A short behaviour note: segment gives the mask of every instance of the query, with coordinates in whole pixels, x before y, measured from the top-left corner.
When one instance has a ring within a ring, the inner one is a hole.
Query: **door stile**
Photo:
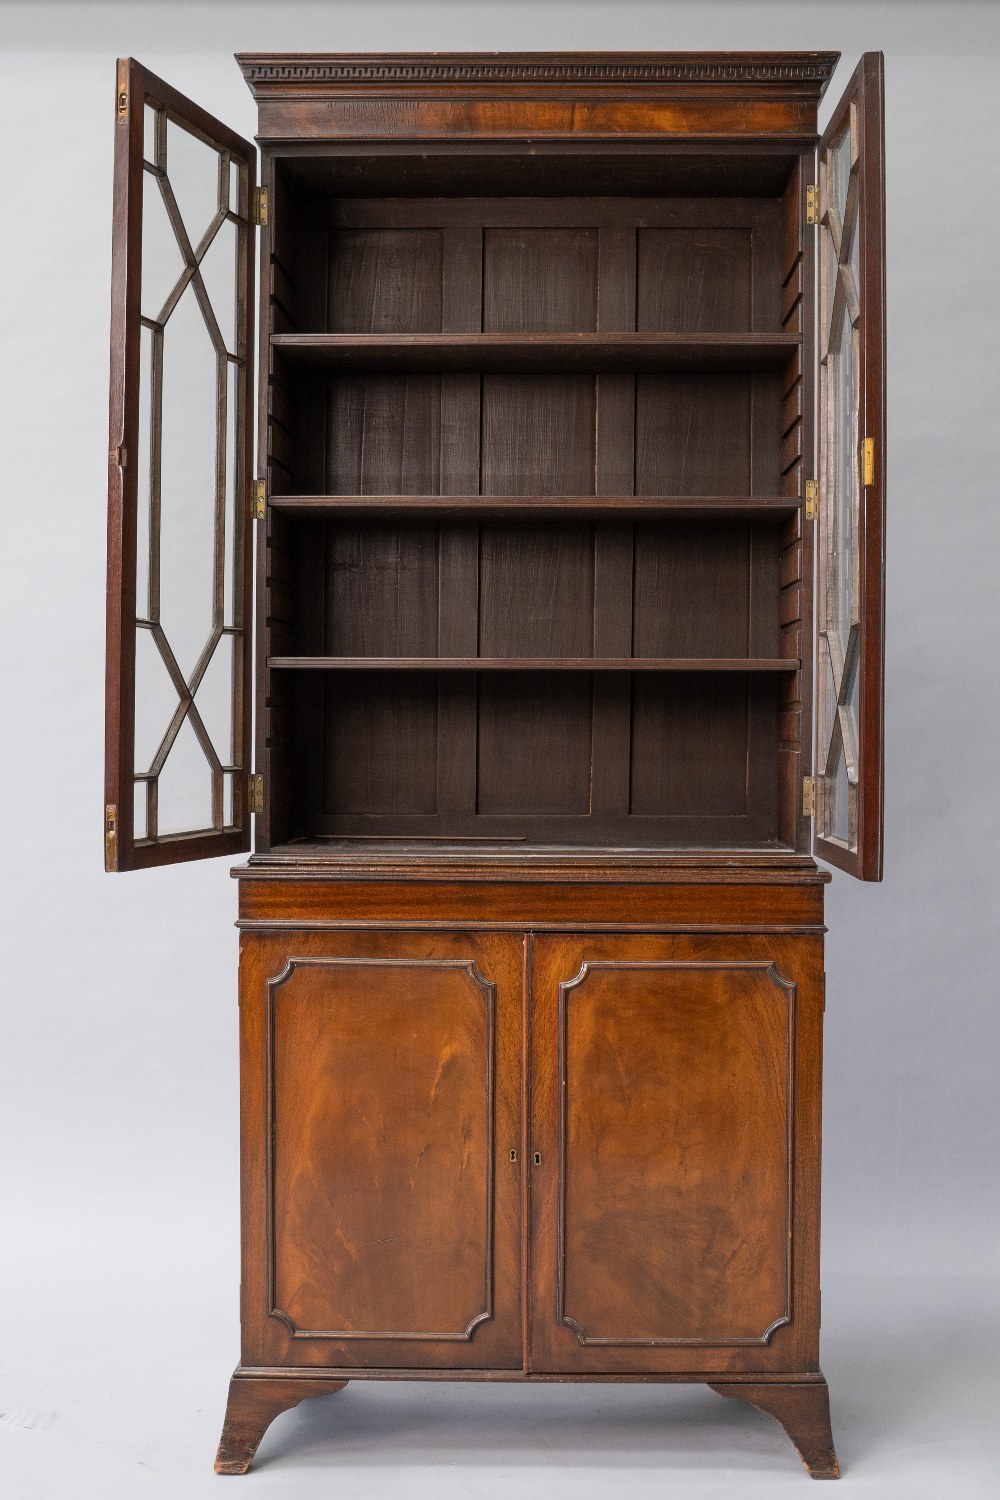
[[[139,381],[139,341],[128,337],[130,329],[138,325],[141,269],[142,111],[129,110],[130,60],[117,60],[115,111],[108,479],[108,572],[106,645],[105,746],[105,867],[109,872],[133,867],[132,777],[133,773],[136,563],[136,527],[126,525],[126,516],[136,511],[137,467],[128,463],[126,435],[136,431]]]

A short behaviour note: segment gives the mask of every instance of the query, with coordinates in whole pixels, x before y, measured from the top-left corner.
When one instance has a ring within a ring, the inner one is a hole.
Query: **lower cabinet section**
[[[244,935],[241,985],[244,1172],[243,1365],[250,1367],[322,1367],[343,1370],[521,1371],[527,1375],[815,1372],[818,1366],[818,1178],[823,941],[818,936],[435,932],[381,930]]]

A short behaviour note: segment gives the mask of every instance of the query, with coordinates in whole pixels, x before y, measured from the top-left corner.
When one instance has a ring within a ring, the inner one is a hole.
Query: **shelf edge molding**
[[[618,658],[606,657],[540,658],[488,657],[373,657],[302,655],[273,655],[266,659],[270,670],[375,671],[550,671],[607,672],[675,672],[782,673],[798,671],[801,664],[798,658]]]
[[[779,332],[715,333],[670,333],[646,332],[551,334],[465,333],[351,334],[314,332],[271,334],[271,350],[300,362],[371,368],[400,366],[415,370],[484,372],[520,369],[576,370],[723,369],[772,369],[782,367],[802,346],[802,335]]]
[[[796,513],[803,505],[802,497],[774,495],[754,496],[571,495],[387,494],[356,495],[352,494],[320,495],[289,494],[268,496],[268,506],[287,515],[372,515],[397,513],[486,515],[571,513],[607,516],[658,516],[783,519]]]

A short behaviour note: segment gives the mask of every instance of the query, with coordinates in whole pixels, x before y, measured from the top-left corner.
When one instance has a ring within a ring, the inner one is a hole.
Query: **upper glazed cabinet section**
[[[816,729],[815,852],[864,879],[881,875],[883,262],[881,58],[866,56],[817,151],[817,110],[837,53],[637,54],[240,56],[259,107],[262,189],[253,147],[129,59],[118,64],[109,490],[106,865],[121,869],[247,849],[250,811],[258,811],[258,850],[321,838],[401,835],[806,850],[811,828],[801,798]],[[259,519],[257,766],[250,778],[250,517]],[[254,218],[260,226],[262,373],[255,394],[251,365]],[[250,458],[254,394],[259,395],[258,466]]]

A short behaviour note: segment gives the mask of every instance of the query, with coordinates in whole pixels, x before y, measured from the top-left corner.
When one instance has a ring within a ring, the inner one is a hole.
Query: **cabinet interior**
[[[801,458],[808,434],[799,158],[790,154],[660,151],[628,156],[530,153],[272,156],[265,418],[268,476],[263,692],[269,804],[262,847],[373,839],[717,848],[799,847],[798,764],[810,731],[802,670],[811,649],[811,583],[803,560]]]

